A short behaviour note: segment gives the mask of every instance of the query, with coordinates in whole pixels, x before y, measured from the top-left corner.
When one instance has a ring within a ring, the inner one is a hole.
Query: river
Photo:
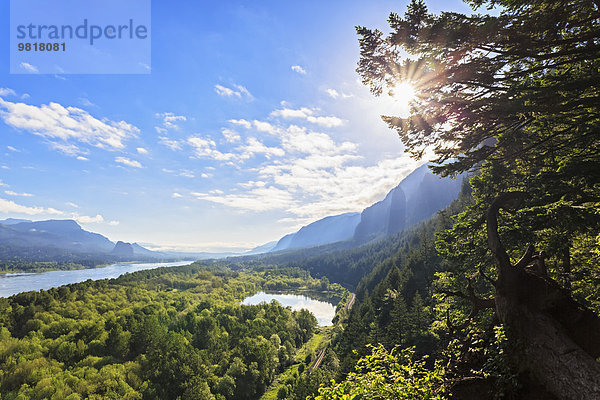
[[[88,279],[97,280],[108,278],[116,278],[122,274],[161,267],[166,267],[188,265],[192,263],[191,261],[178,261],[180,262],[156,263],[119,263],[97,268],[74,270],[52,271],[40,273],[9,273],[0,275],[0,297],[7,297],[21,292],[30,291],[45,290],[63,285],[81,282],[88,280]]]
[[[269,302],[276,299],[283,307],[289,306],[294,310],[306,309],[315,315],[319,326],[327,326],[332,325],[332,321],[335,315],[335,305],[330,303],[310,298],[304,295],[290,294],[276,294],[261,292],[255,293],[255,295],[248,297],[242,301],[242,304],[247,305],[255,305],[264,302]]]

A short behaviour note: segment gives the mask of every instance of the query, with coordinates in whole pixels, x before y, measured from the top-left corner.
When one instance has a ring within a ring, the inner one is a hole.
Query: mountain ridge
[[[297,231],[284,236],[278,241],[276,246],[270,251],[275,252],[329,244],[346,240],[352,240],[357,245],[379,238],[394,234],[427,219],[448,205],[457,198],[461,188],[463,175],[453,179],[438,177],[431,172],[426,163],[411,172],[395,187],[389,191],[383,199],[367,207],[361,213],[349,213],[325,217],[303,227]],[[322,229],[311,238],[310,235],[317,227]],[[349,215],[353,215],[351,219],[347,219]]]

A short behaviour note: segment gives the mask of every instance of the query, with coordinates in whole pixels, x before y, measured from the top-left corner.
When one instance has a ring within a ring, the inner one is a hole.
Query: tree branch
[[[500,273],[511,271],[512,267],[509,257],[505,249],[500,240],[498,232],[498,213],[500,209],[516,209],[524,199],[526,193],[516,191],[501,194],[494,199],[488,210],[486,215],[488,242],[489,247],[499,263]]]

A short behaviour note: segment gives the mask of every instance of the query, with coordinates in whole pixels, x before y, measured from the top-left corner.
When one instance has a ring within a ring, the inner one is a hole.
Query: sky
[[[217,1],[153,1],[151,12],[151,63],[148,74],[40,74],[32,64],[21,74],[9,74],[9,1],[0,3],[0,192],[0,218],[75,219],[85,228],[115,240],[138,242],[152,249],[188,251],[240,251],[277,239],[327,215],[359,211],[381,199],[420,163],[405,155],[399,139],[380,119],[380,114],[399,115],[406,112],[404,104],[391,98],[374,98],[355,72],[359,51],[355,25],[387,30],[386,20],[391,11],[404,13],[407,1],[280,1],[245,0]],[[471,12],[467,6],[458,1],[428,2],[430,11]]]

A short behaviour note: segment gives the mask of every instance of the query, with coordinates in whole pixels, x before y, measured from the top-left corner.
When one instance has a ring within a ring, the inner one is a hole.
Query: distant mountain
[[[136,259],[163,258],[163,254],[150,251],[138,245],[121,242],[116,244],[102,235],[84,230],[75,220],[54,220],[38,221],[18,220],[10,218],[0,222],[0,245],[2,249],[1,253],[4,258],[29,259],[53,261],[57,259],[66,260],[97,258],[112,258],[132,260]]]
[[[0,239],[4,245],[35,247],[52,247],[66,249],[72,252],[85,253],[108,253],[114,248],[114,243],[102,235],[83,230],[74,220],[48,220],[47,221],[25,222],[16,223],[11,225],[5,225],[0,228]]]
[[[152,251],[147,249],[143,247],[137,243],[133,243],[131,244],[133,251],[134,255],[138,256],[153,257],[165,257],[166,255],[160,252]]]
[[[355,246],[383,237],[397,233],[417,223],[425,220],[447,206],[458,197],[462,184],[463,175],[455,179],[438,177],[429,170],[426,164],[415,170],[405,178],[380,201],[366,208],[360,213],[351,213],[327,217],[312,223],[291,234],[282,237],[271,251],[277,251],[317,246],[352,239]]]
[[[360,213],[347,213],[339,215],[326,217],[301,228],[298,232],[284,236],[271,251],[278,251],[305,247],[309,247],[351,239],[355,229],[360,221]]]
[[[111,254],[116,256],[123,257],[133,257],[134,255],[134,250],[131,243],[121,242],[123,241],[118,241],[111,252]]]
[[[462,175],[455,179],[438,177],[429,170],[427,165],[423,165],[410,174],[381,201],[365,209],[361,215],[361,221],[355,230],[354,239],[361,244],[370,240],[396,233],[417,223],[425,220],[447,206],[458,197],[462,184]]]
[[[23,222],[32,222],[32,221],[24,219],[22,219],[8,218],[4,220],[0,220],[0,224],[9,225],[11,225]]]
[[[274,241],[266,243],[260,246],[258,246],[242,254],[245,255],[252,255],[261,254],[269,252],[277,245],[278,241]]]

